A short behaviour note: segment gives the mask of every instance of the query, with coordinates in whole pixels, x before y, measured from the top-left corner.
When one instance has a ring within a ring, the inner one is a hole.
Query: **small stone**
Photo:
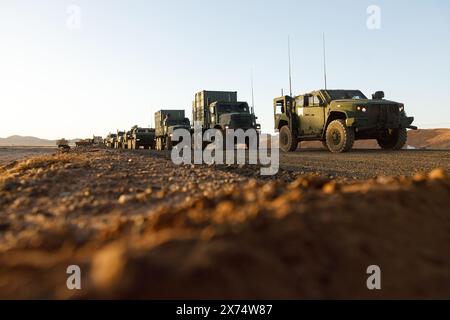
[[[129,195],[121,195],[118,200],[119,204],[125,204],[131,201],[132,199],[133,201],[133,196]]]
[[[331,194],[337,191],[337,185],[335,181],[330,181],[332,182],[327,183],[323,186],[322,191],[327,194]]]
[[[443,169],[439,168],[431,171],[428,176],[430,180],[441,180],[445,179],[446,175],[445,171]]]

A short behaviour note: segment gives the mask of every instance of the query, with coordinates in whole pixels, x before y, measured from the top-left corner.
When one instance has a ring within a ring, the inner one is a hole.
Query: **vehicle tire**
[[[172,150],[172,142],[170,137],[166,137],[165,149],[168,150]]]
[[[299,143],[297,134],[292,132],[291,131],[288,126],[283,126],[280,131],[279,136],[279,145],[281,150],[285,152],[294,152],[297,148]]]
[[[380,131],[377,140],[378,144],[382,149],[393,150],[398,150],[402,149],[405,145],[407,141],[407,132],[406,128],[400,128],[398,129],[391,129]]]
[[[338,153],[347,152],[351,150],[353,146],[355,138],[355,133],[353,128],[347,127],[344,120],[339,119],[331,122],[328,126],[326,132],[326,143],[329,151],[333,153]]]
[[[329,149],[326,141],[321,141],[324,148],[324,149],[329,151]]]

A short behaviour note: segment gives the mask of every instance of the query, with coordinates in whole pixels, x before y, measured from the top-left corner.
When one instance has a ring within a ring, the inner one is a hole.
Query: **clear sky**
[[[103,0],[1,0],[0,5],[0,138],[15,134],[39,136],[43,138],[103,136],[119,128],[128,128],[135,124],[152,125],[154,112],[162,108],[185,108],[190,118],[194,93],[203,89],[238,91],[239,100],[251,100],[250,73],[253,68],[256,112],[264,132],[273,132],[272,98],[280,95],[280,88],[288,89],[287,36],[291,38],[294,94],[299,94],[323,87],[322,50],[322,32],[327,36],[328,87],[360,89],[368,95],[377,90],[384,90],[387,98],[405,103],[408,114],[415,116],[419,127],[450,127],[450,2],[445,0],[412,1],[400,0],[381,1],[349,0],[308,1],[204,0],[177,1]],[[368,29],[367,21],[371,16],[366,10],[373,4],[381,9],[380,29]],[[79,15],[70,5],[81,10]]]

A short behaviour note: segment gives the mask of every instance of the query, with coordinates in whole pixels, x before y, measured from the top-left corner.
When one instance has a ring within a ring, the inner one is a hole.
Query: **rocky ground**
[[[331,172],[339,173],[337,160],[330,161],[329,170],[312,170],[311,164],[296,154],[299,164],[294,167],[282,159],[282,168],[276,177],[260,177],[258,166],[175,166],[165,153],[142,151],[122,151],[90,148],[64,154],[52,153],[5,164],[0,167],[0,298],[358,298],[450,298],[450,216],[449,212],[450,180],[448,176],[448,152],[433,158],[432,163],[443,168],[420,174],[421,158],[417,157],[415,171],[399,168],[398,173],[407,172],[409,177],[370,177],[358,173],[330,178]],[[369,291],[366,286],[367,266],[377,264],[382,269],[382,291]],[[82,271],[82,290],[69,291],[66,286],[68,265],[79,265]],[[370,154],[372,168],[382,163],[377,154]]]

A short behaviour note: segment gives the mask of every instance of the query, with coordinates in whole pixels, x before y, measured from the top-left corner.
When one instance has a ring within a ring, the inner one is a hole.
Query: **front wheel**
[[[326,132],[326,143],[328,148],[330,152],[335,153],[339,153],[346,152],[351,150],[353,146],[355,138],[355,133],[352,127],[347,127],[344,120],[339,119],[331,122],[328,126]]]
[[[402,149],[405,145],[407,141],[407,132],[406,128],[401,128],[397,129],[389,129],[379,132],[378,136],[377,141],[379,145],[382,149],[393,150],[398,150]]]
[[[172,142],[171,137],[166,137],[165,149],[168,150],[172,150]]]
[[[293,152],[297,149],[298,145],[298,137],[296,133],[295,132],[291,132],[290,128],[287,126],[283,126],[280,131],[279,136],[279,145],[282,151],[287,152]]]

